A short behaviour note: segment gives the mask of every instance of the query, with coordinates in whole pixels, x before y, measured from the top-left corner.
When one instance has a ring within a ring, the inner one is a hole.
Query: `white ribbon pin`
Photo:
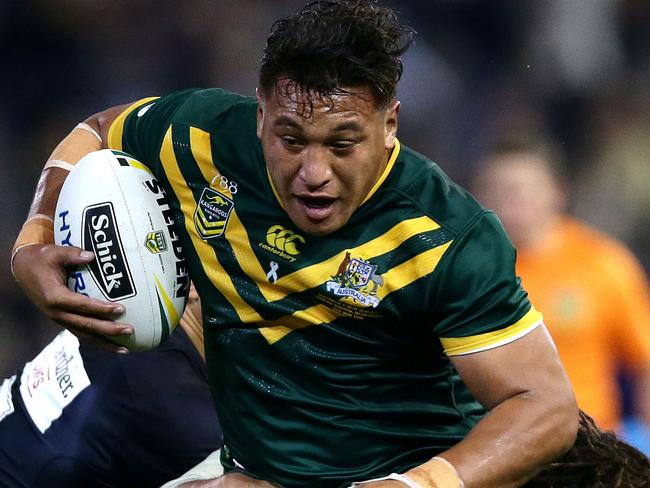
[[[269,271],[266,276],[267,280],[271,283],[275,283],[276,282],[278,278],[277,271],[279,268],[279,264],[274,261],[269,262],[270,267],[270,271]]]

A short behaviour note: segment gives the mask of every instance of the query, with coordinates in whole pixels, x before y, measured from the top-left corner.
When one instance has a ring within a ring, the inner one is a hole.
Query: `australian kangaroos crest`
[[[377,291],[384,283],[383,279],[380,275],[376,274],[377,265],[371,263],[358,258],[351,258],[350,253],[346,251],[346,255],[339,267],[336,275],[332,276],[332,279],[326,283],[327,291],[339,297],[349,297],[363,306],[376,308],[380,302],[377,296]]]
[[[206,240],[218,237],[223,234],[231,212],[234,207],[234,202],[223,194],[210,188],[204,188],[196,208],[194,215],[194,222],[197,230],[202,239]]]

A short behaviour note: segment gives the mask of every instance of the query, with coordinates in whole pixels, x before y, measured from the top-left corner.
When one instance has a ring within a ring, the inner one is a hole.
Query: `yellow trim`
[[[170,332],[178,324],[180,319],[175,307],[168,295],[156,276],[154,275],[155,282],[159,292],[163,299],[164,304],[167,311],[170,322]]]
[[[149,97],[137,101],[131,105],[114,119],[109,128],[108,135],[108,147],[122,151],[123,150],[122,139],[124,127],[124,123],[128,115],[138,108],[147,103],[161,97]]]
[[[471,353],[479,350],[483,350],[503,344],[528,330],[542,321],[542,314],[531,306],[530,310],[519,320],[515,323],[503,329],[491,332],[466,337],[452,338],[440,338],[444,351],[448,356]]]
[[[387,164],[378,180],[371,189],[368,194],[363,201],[362,204],[369,200],[373,195],[379,188],[383,183],[390,173],[392,169],[400,151],[401,147],[399,140],[396,137],[395,142],[395,147],[393,148]]]
[[[273,193],[276,198],[276,199],[283,210],[286,210],[284,205],[274,185],[267,164],[266,169],[267,177],[271,188]]]
[[[217,289],[226,297],[237,314],[241,322],[246,323],[260,322],[261,316],[240,297],[230,277],[219,262],[211,245],[201,239],[194,225],[193,214],[197,204],[190,189],[182,175],[174,152],[172,140],[172,131],[171,126],[165,135],[161,149],[160,156],[166,175],[179,202],[185,218],[185,226],[194,247],[199,257],[206,275],[213,285]]]

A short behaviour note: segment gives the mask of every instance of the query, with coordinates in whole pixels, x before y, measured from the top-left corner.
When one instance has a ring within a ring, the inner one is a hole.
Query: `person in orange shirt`
[[[580,221],[566,213],[567,190],[558,159],[550,146],[534,142],[501,143],[481,160],[474,184],[474,192],[485,206],[494,210],[502,221],[517,250],[516,271],[536,308],[544,314],[545,323],[552,335],[575,391],[579,406],[595,419],[603,429],[618,429],[621,424],[621,393],[616,373],[622,368],[633,380],[635,416],[650,427],[650,296],[647,278],[639,262],[623,244]]]

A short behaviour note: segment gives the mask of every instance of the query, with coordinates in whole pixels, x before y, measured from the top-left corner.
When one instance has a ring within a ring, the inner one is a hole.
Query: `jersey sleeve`
[[[163,139],[173,120],[173,116],[179,109],[196,90],[182,90],[163,97],[151,97],[142,99],[132,104],[115,119],[109,128],[108,137],[108,144],[109,148],[126,152],[147,165],[154,166],[159,159],[159,152]]]
[[[437,285],[434,315],[434,333],[439,337],[445,352],[449,356],[473,353],[497,347],[513,341],[525,335],[542,323],[542,316],[531,304],[519,278],[515,274],[515,251],[500,222],[493,212],[485,211],[457,238],[444,261]]]

